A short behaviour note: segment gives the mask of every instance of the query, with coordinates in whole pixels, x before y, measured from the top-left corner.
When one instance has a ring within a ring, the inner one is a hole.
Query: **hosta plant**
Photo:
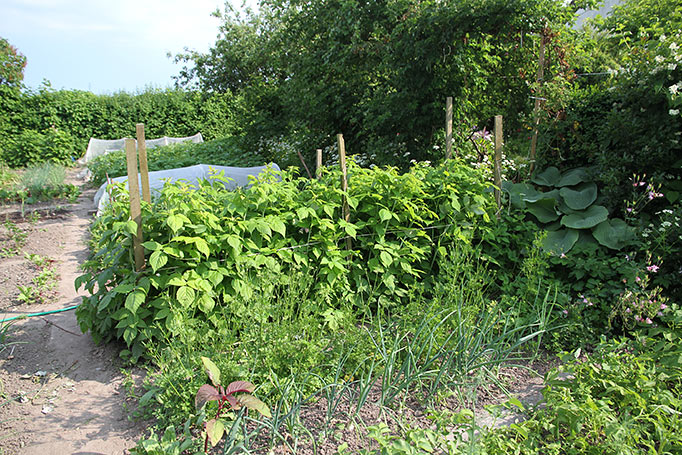
[[[609,219],[608,209],[598,203],[598,188],[591,178],[588,170],[584,168],[576,168],[562,173],[555,167],[550,167],[535,175],[531,181],[538,187],[528,183],[518,183],[504,182],[503,189],[509,196],[510,204],[517,208],[525,209],[534,216],[547,232],[543,245],[546,250],[556,254],[564,254],[571,250],[576,243],[596,242],[611,249],[619,250],[630,243],[634,236],[629,226],[622,219],[614,218]]]
[[[200,387],[195,397],[195,405],[197,409],[202,409],[209,401],[217,401],[218,407],[214,417],[205,422],[205,438],[204,451],[208,450],[209,440],[213,448],[222,438],[225,430],[225,424],[221,417],[227,411],[234,411],[244,408],[257,411],[267,417],[272,417],[267,405],[251,394],[255,389],[254,385],[246,381],[235,381],[224,387],[220,384],[220,372],[217,366],[208,357],[201,357],[206,372],[212,384],[205,384]]]

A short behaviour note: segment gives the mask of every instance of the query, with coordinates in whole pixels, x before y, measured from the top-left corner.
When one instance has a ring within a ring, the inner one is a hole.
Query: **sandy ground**
[[[123,385],[126,378],[121,372],[117,346],[96,346],[89,334],[82,334],[73,310],[59,313],[19,320],[12,324],[0,355],[0,454],[122,454],[132,447],[143,431],[143,425],[128,418],[126,394]],[[1,222],[8,217],[28,235],[20,255],[0,259],[0,318],[63,309],[80,303],[80,297],[72,285],[79,273],[79,265],[87,256],[87,228],[92,217],[94,190],[85,190],[77,202],[50,208],[42,207],[40,219],[35,223],[22,222],[15,209],[7,206],[0,214]],[[26,285],[36,273],[23,252],[52,258],[59,277],[57,288],[43,304],[25,305],[17,300],[17,285]]]

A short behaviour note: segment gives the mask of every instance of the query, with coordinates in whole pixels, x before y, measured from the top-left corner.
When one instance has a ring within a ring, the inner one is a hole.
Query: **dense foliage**
[[[26,58],[13,46],[5,39],[0,36],[0,86],[9,86],[11,87],[19,85],[23,79],[23,72],[26,65]]]
[[[215,322],[216,318],[255,318],[254,323],[266,323],[269,319],[268,310],[258,314],[247,311],[249,300],[256,291],[252,282],[255,276],[265,271],[286,276],[303,266],[315,271],[315,285],[310,289],[326,303],[321,312],[350,308],[354,314],[368,313],[369,306],[393,307],[405,297],[418,281],[428,281],[438,257],[446,254],[447,248],[454,240],[471,237],[478,221],[487,221],[491,208],[491,194],[477,172],[451,161],[435,168],[419,164],[403,175],[394,170],[350,168],[351,185],[347,200],[354,214],[349,223],[340,215],[344,196],[338,188],[339,172],[328,172],[322,180],[295,179],[287,173],[281,182],[272,176],[246,190],[230,192],[207,183],[198,192],[182,186],[166,186],[160,199],[144,209],[143,221],[149,267],[135,274],[129,256],[134,222],[128,220],[125,193],[113,194],[118,201],[93,226],[94,257],[85,266],[86,274],[77,281],[92,293],[77,311],[82,330],[91,330],[96,339],[123,338],[136,359],[143,353],[143,340],[159,338],[155,321],[164,320],[166,329],[175,330],[188,324],[176,310],[178,304],[190,310],[196,321]]]
[[[385,2],[327,1],[302,2],[273,0],[260,2],[258,13],[239,14],[231,10],[224,12],[220,38],[207,54],[193,52],[176,57],[188,64],[179,77],[179,83],[214,92],[234,91],[244,97],[244,140],[255,145],[262,141],[283,140],[308,152],[329,142],[335,133],[343,133],[351,151],[365,153],[376,164],[404,165],[411,159],[431,159],[434,152],[432,145],[440,145],[445,96],[453,96],[459,143],[465,142],[471,128],[489,125],[494,114],[504,114],[511,130],[519,129],[534,103],[530,97],[537,61],[539,34],[562,56],[561,43],[573,35],[569,27],[575,9],[588,2],[571,2],[570,7],[551,0],[427,2],[395,0]],[[566,78],[563,59],[555,57],[548,66],[548,81]]]
[[[36,91],[23,90],[0,85],[0,161],[12,167],[20,167],[45,161],[69,164],[84,154],[90,138],[113,139],[135,136],[135,123],[144,123],[147,138],[154,138],[163,136],[182,137],[193,135],[200,131],[207,140],[231,135],[236,129],[233,114],[233,98],[228,94],[209,95],[178,90],[150,90],[136,94],[120,93],[109,95],[98,95],[82,91],[52,90],[48,85]]]

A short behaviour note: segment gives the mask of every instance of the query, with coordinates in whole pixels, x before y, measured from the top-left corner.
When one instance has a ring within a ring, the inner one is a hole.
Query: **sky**
[[[150,88],[162,89],[173,85],[172,76],[178,74],[182,66],[174,63],[167,53],[177,54],[187,48],[206,52],[215,41],[218,33],[219,19],[210,15],[218,8],[222,9],[225,0],[0,0],[0,35],[27,57],[27,66],[24,73],[24,83],[31,88],[39,88],[46,78],[54,89],[73,89],[86,90],[98,94],[112,94],[120,91],[135,92]]]

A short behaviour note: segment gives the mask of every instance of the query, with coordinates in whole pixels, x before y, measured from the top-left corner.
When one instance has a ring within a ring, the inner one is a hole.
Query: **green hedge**
[[[205,140],[228,136],[236,131],[233,115],[235,100],[230,94],[207,94],[178,90],[150,90],[136,94],[118,93],[111,95],[98,95],[83,91],[41,89],[37,91],[21,91],[0,85],[0,161],[16,168],[43,161],[50,161],[68,164],[84,154],[90,138],[113,139],[124,137],[135,137],[135,123],[144,123],[147,138],[154,138],[163,136],[184,137],[201,132]]]

